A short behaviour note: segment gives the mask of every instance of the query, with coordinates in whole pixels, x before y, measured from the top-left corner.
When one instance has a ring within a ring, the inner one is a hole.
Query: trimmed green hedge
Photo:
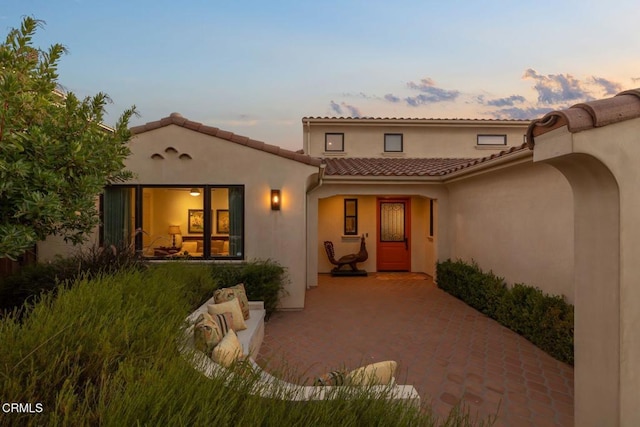
[[[269,260],[255,260],[239,264],[213,264],[212,269],[212,274],[219,287],[225,287],[232,286],[239,283],[244,283],[249,300],[260,300],[264,301],[267,320],[277,308],[281,297],[287,293],[284,288],[288,280],[286,269],[275,261]]]
[[[437,264],[437,283],[438,287],[467,303],[472,307],[492,318],[526,338],[534,344],[560,361],[573,365],[574,361],[573,349],[574,307],[566,302],[562,296],[544,294],[540,289],[522,284],[516,284],[509,289],[503,279],[490,272],[485,274],[476,263],[470,265],[460,260],[454,261],[448,260]]]

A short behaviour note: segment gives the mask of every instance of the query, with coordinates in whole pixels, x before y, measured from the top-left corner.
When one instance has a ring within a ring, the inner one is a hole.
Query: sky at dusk
[[[35,45],[43,49],[61,42],[69,51],[60,62],[59,81],[64,89],[82,97],[105,91],[112,99],[106,124],[113,125],[122,111],[135,104],[141,116],[132,120],[132,126],[156,120],[177,111],[187,118],[289,149],[302,148],[302,116],[515,119],[532,119],[579,102],[611,96],[623,90],[640,87],[640,4],[637,0],[475,1],[297,1],[127,0],[0,0],[0,29],[3,38],[28,15],[47,22],[35,38]]]

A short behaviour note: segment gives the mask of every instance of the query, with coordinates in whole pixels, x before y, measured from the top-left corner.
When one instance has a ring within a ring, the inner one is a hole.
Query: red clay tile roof
[[[326,166],[324,176],[444,176],[451,173],[517,152],[526,150],[527,145],[523,144],[518,147],[514,147],[483,158],[328,158],[322,159]]]
[[[535,137],[566,125],[569,132],[574,133],[631,119],[640,117],[640,88],[622,92],[613,97],[574,105],[568,109],[550,112],[541,118],[532,122],[527,129],[527,139],[529,148],[533,150]]]
[[[132,127],[130,130],[133,135],[139,134],[170,125],[176,125],[201,133],[217,137],[222,139],[289,159],[313,166],[320,166],[321,160],[307,155],[285,149],[243,136],[237,135],[231,132],[186,119],[178,113],[173,113],[168,117],[163,118],[157,121],[149,122],[143,125]]]
[[[347,176],[439,176],[443,174],[442,171],[467,163],[472,159],[458,158],[327,158],[323,160],[326,165],[325,172],[325,176],[338,175]]]
[[[312,116],[308,117],[303,117],[302,122],[315,120],[322,121],[339,121],[337,120],[358,122],[361,121],[390,121],[413,122],[457,123],[462,123],[471,122],[476,123],[481,122],[486,122],[494,124],[497,122],[504,122],[518,124],[522,124],[530,122],[530,120],[510,119],[489,119],[467,118],[406,118],[398,117],[400,118],[392,117],[329,117],[327,116],[323,117],[319,116],[315,117]]]

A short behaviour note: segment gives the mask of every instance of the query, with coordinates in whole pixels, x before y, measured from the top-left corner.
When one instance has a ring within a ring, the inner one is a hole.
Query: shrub
[[[250,262],[239,264],[214,264],[212,275],[220,287],[232,286],[238,283],[244,283],[248,298],[251,300],[263,300],[267,318],[277,309],[280,299],[285,293],[284,287],[288,280],[286,269],[273,260],[255,260]]]
[[[101,274],[108,274],[122,270],[143,268],[143,264],[136,253],[128,245],[119,249],[114,246],[104,247],[94,247],[82,250],[67,258],[58,258],[51,262],[34,264],[25,267],[17,273],[0,280],[0,313],[20,309],[21,316],[27,307],[23,306],[25,302],[30,303],[34,302],[44,293],[54,292],[61,284],[70,283],[81,277],[95,277]]]
[[[177,344],[183,332],[184,320],[193,304],[190,280],[196,280],[201,287],[211,283],[209,266],[167,263],[142,271],[130,270],[78,281],[73,286],[60,288],[57,297],[46,295],[34,307],[31,313],[20,322],[10,315],[0,325],[0,394],[4,402],[29,402],[43,404],[43,412],[38,414],[18,413],[2,414],[2,425],[11,426],[43,425],[105,426],[136,425],[332,425],[406,425],[429,426],[435,423],[428,413],[409,407],[405,403],[388,401],[383,394],[372,395],[366,388],[350,399],[340,397],[334,401],[297,403],[284,400],[263,399],[249,393],[257,385],[255,376],[249,375],[229,384],[224,377],[207,378],[188,364],[178,351]],[[467,416],[454,411],[445,425],[472,425]]]
[[[516,284],[508,289],[503,279],[496,276],[491,272],[485,274],[474,262],[470,265],[460,261],[448,260],[437,264],[437,283],[439,287],[526,338],[534,344],[557,359],[569,364],[573,364],[573,331],[574,307],[566,302],[563,297],[545,294],[540,289],[522,284]]]

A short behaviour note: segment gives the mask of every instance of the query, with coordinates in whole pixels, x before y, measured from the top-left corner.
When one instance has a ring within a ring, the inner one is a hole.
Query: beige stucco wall
[[[282,299],[282,309],[296,309],[304,307],[306,252],[305,236],[306,194],[306,184],[310,175],[317,173],[318,168],[177,126],[171,125],[134,136],[131,144],[132,154],[127,160],[126,166],[138,174],[133,184],[199,185],[212,184],[245,186],[245,259],[273,259],[287,268],[291,282],[287,287],[288,295]],[[282,206],[280,211],[271,211],[269,199],[271,188],[281,189]],[[178,220],[185,223],[184,235],[186,232],[186,205],[180,208],[185,212],[173,212]],[[154,153],[161,154],[165,159],[150,159]],[[165,152],[168,147],[173,147],[178,153]],[[189,154],[191,159],[180,159],[181,154]],[[160,225],[159,232],[165,233]]]
[[[637,407],[640,400],[640,342],[637,338],[640,325],[640,244],[640,224],[640,194],[637,188],[640,179],[640,119],[633,119],[577,133],[570,133],[564,127],[535,138],[534,160],[554,165],[570,179],[576,198],[576,285],[575,348],[575,425],[593,426],[606,425],[640,426],[640,412]]]
[[[395,124],[375,123],[347,123],[303,125],[305,152],[315,157],[337,156],[354,157],[395,157],[399,156],[412,157],[448,157],[452,158],[471,157],[484,157],[513,146],[521,146],[528,124],[495,125],[490,122],[476,122],[469,125],[440,125],[412,124],[405,121]],[[384,153],[384,133],[403,133],[403,153]],[[477,134],[507,134],[507,145],[494,147],[477,147]],[[344,133],[344,153],[325,152],[325,133]]]
[[[565,295],[569,302],[573,302],[573,201],[571,189],[566,179],[555,169],[547,165],[533,164],[529,162],[512,167],[457,181],[448,184],[450,211],[452,216],[449,220],[452,259],[460,259],[470,262],[474,259],[483,270],[492,270],[511,284],[522,283],[538,287],[547,293]]]

